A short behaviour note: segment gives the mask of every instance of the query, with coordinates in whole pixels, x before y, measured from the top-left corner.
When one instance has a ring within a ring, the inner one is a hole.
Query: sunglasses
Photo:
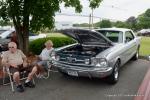
[[[10,48],[15,48],[13,47],[7,47]]]

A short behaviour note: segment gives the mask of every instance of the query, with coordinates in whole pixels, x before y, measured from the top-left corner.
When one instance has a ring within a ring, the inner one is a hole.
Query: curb
[[[140,59],[150,60],[148,58],[148,56],[139,56],[139,60]]]
[[[150,68],[149,68],[140,86],[137,93],[137,96],[135,96],[134,100],[150,100]]]

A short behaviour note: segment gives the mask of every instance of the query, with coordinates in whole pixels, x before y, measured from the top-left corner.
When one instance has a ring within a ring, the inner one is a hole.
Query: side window
[[[125,31],[125,41],[126,43],[134,39],[134,37],[131,31],[127,31],[126,33]]]

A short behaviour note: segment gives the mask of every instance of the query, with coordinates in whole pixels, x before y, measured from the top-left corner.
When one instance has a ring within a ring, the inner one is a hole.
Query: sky
[[[94,18],[94,22],[97,22],[101,20],[102,17],[104,19],[109,19],[113,21],[118,21],[116,20],[124,21],[130,17],[130,16],[134,16],[136,17],[141,14],[145,12],[149,7],[150,9],[150,0],[103,0],[98,8],[94,9],[94,11],[93,15],[99,17],[99,18]],[[75,9],[70,7],[69,8],[65,8],[62,3],[61,6],[61,13],[63,13],[71,15],[85,15],[89,16],[90,12],[91,14],[91,9],[89,8],[89,4],[88,0],[81,0],[81,3],[83,6],[82,12],[79,14],[75,13]],[[61,15],[57,13],[55,19],[58,22],[63,22],[80,23],[87,23],[89,22],[89,18],[88,17],[70,16]]]

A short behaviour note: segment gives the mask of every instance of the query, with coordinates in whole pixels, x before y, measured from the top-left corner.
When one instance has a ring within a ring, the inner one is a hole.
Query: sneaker
[[[24,92],[24,89],[22,85],[18,85],[16,88],[17,91],[20,92]]]
[[[35,86],[35,84],[32,84],[34,83],[30,81],[25,83],[24,84],[25,87],[34,88]]]

